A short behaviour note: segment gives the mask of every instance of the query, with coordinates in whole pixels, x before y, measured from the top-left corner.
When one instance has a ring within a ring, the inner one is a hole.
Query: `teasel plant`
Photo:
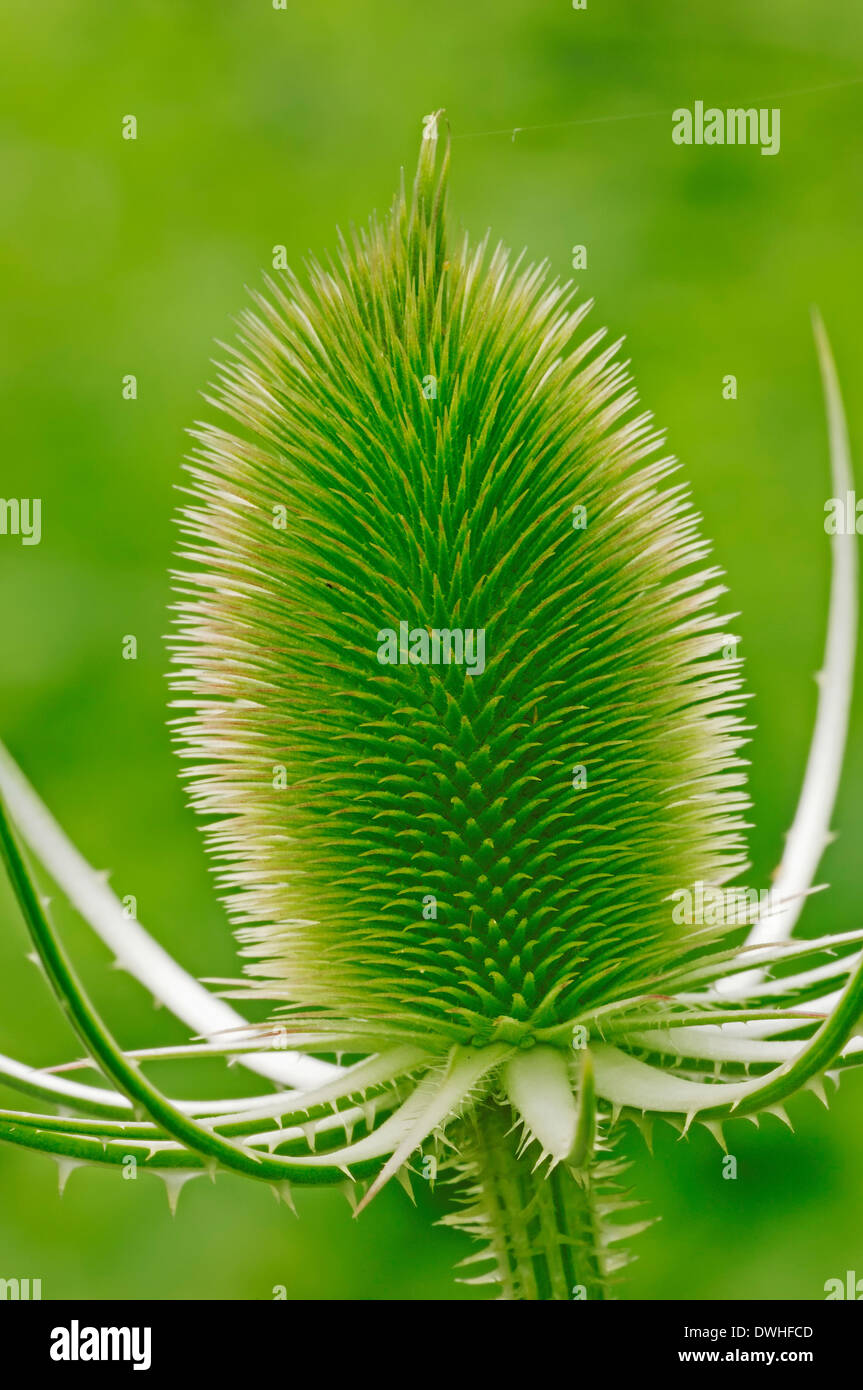
[[[207,398],[216,420],[197,426],[188,465],[172,651],[178,752],[245,963],[239,980],[198,982],[124,911],[105,878],[88,867],[5,750],[0,761],[0,845],[37,958],[97,1077],[0,1058],[0,1078],[37,1108],[0,1111],[0,1140],[55,1157],[64,1177],[80,1163],[115,1168],[129,1158],[166,1181],[172,1204],[185,1181],[225,1171],[270,1184],[281,1201],[306,1184],[341,1185],[358,1216],[387,1182],[436,1178],[449,1202],[444,1222],[479,1242],[458,1273],[513,1300],[616,1299],[630,1241],[649,1220],[629,1192],[617,1141],[623,1125],[705,1126],[723,1146],[726,1123],[775,1116],[803,1089],[827,1101],[826,1083],[862,1061],[863,930],[804,940],[793,935],[827,841],[847,730],[856,640],[856,537],[833,534],[829,617],[814,732],[796,812],[771,889],[755,906],[734,884],[746,870],[743,674],[719,604],[725,591],[674,461],[636,398],[619,346],[581,329],[590,308],[540,266],[450,233],[446,219],[449,132],[441,112],[425,118],[417,174],[385,219],[340,240],[336,257],[266,280]],[[57,934],[44,893],[52,882],[135,978],[189,1030],[185,1045],[131,1051],[89,999]],[[176,1099],[147,1076],[149,1063],[194,1057],[238,1063],[250,1077],[244,1098]],[[845,421],[830,347],[816,315],[835,495],[852,488]],[[429,660],[425,634],[485,634],[485,665]],[[407,625],[409,650],[382,661],[382,637]],[[248,1006],[264,999],[267,1023],[249,1022]],[[680,913],[688,892],[705,910]]]

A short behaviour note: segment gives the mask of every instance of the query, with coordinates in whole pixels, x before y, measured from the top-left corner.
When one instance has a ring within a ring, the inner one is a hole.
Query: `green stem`
[[[486,1250],[469,1261],[494,1260],[494,1269],[466,1282],[499,1283],[503,1300],[595,1300],[609,1298],[608,1267],[602,1243],[603,1230],[597,1206],[597,1179],[606,1165],[576,1171],[561,1163],[548,1175],[546,1161],[534,1172],[539,1153],[535,1143],[519,1157],[519,1136],[510,1107],[486,1101],[464,1125],[464,1137],[457,1164],[463,1183],[463,1210],[445,1219],[445,1223],[466,1229],[484,1242]]]

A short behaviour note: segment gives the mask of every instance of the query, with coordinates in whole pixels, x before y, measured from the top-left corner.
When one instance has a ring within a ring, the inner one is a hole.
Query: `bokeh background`
[[[530,249],[566,277],[575,243],[588,246],[588,267],[576,277],[615,336],[625,332],[643,403],[654,411],[686,469],[727,577],[753,698],[751,883],[766,885],[794,807],[812,723],[829,573],[822,507],[830,492],[823,412],[808,312],[818,302],[833,338],[858,459],[863,459],[861,292],[863,10],[841,0],[591,0],[583,13],[564,0],[326,0],[290,0],[284,12],[265,0],[42,0],[2,0],[0,105],[0,402],[3,496],[43,498],[43,541],[37,548],[0,537],[0,733],[85,854],[138,902],[140,919],[195,972],[234,974],[234,948],[179,786],[166,723],[165,645],[174,508],[187,427],[200,413],[212,355],[279,242],[292,262],[334,243],[334,230],[388,205],[402,165],[413,165],[422,115],[445,105],[453,128],[452,209],[466,227]],[[75,1172],[61,1202],[53,1163],[4,1148],[0,1153],[0,1277],[41,1277],[44,1297],[267,1298],[282,1284],[292,1299],[444,1299],[482,1296],[452,1284],[451,1264],[466,1252],[456,1236],[431,1226],[440,1199],[422,1194],[416,1211],[394,1186],[356,1223],[339,1194],[300,1194],[300,1222],[255,1186],[229,1177],[188,1187],[173,1221],[159,1183]],[[732,1128],[739,1179],[723,1181],[718,1147],[701,1131],[684,1145],[665,1127],[652,1158],[631,1138],[632,1185],[663,1219],[640,1239],[626,1298],[821,1298],[825,1280],[863,1267],[863,1076],[847,1078],[828,1118],[810,1095],[793,1104],[794,1136],[775,1120]],[[0,892],[0,1049],[46,1065],[80,1054],[26,955],[25,934],[4,887]],[[859,699],[825,875],[832,885],[804,914],[809,932],[860,927],[863,713]],[[128,1046],[182,1040],[182,1031],[125,977],[68,911],[60,919],[89,986]],[[670,142],[671,109],[700,99],[722,106],[781,106],[781,153],[769,159],[753,148],[678,148]],[[123,635],[138,636],[138,661],[121,660]],[[138,141],[121,140],[123,115],[138,117]],[[138,400],[122,400],[121,377],[137,375]],[[738,376],[738,400],[721,398],[726,373]],[[181,1085],[200,1091],[205,1078],[188,1069]]]

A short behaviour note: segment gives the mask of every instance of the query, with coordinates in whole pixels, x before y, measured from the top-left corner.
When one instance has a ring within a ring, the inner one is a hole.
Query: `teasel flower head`
[[[266,279],[207,398],[215,418],[198,426],[188,468],[174,648],[178,751],[247,965],[230,994],[271,1000],[272,1023],[249,1034],[244,1050],[284,1047],[316,1061],[312,1083],[270,1108],[282,1123],[239,1144],[215,1127],[207,1146],[164,1096],[136,1098],[184,1155],[278,1181],[347,1180],[365,1205],[391,1175],[452,1176],[457,1207],[446,1220],[482,1239],[477,1276],[511,1298],[608,1297],[624,1258],[615,1247],[636,1228],[615,1223],[624,1206],[613,1142],[621,1119],[705,1123],[721,1142],[724,1120],[769,1110],[783,1117],[787,1097],[860,1059],[850,1038],[861,1003],[860,933],[791,944],[790,936],[826,841],[847,720],[854,648],[856,575],[853,537],[835,536],[831,612],[815,739],[785,857],[769,895],[731,886],[746,869],[743,682],[721,580],[675,461],[637,400],[618,344],[588,326],[590,306],[541,266],[452,232],[446,211],[449,140],[441,112],[426,118],[417,175],[384,220],[340,240],[336,257]],[[830,415],[834,486],[850,482],[841,406],[823,329],[816,323]],[[770,966],[808,956],[815,961],[772,979]]]
[[[388,220],[341,244],[336,264],[311,264],[308,287],[289,277],[270,281],[241,322],[240,340],[210,397],[228,423],[200,427],[183,525],[194,570],[180,576],[180,684],[193,705],[179,735],[232,916],[270,992],[339,1021],[375,1021],[435,1046],[481,1045],[501,1036],[525,1046],[647,986],[682,949],[669,894],[696,879],[721,884],[743,865],[740,662],[723,658],[727,621],[715,609],[722,589],[674,464],[636,400],[615,346],[583,328],[589,307],[541,268],[449,234],[445,214],[447,147],[430,122],[412,195],[400,195]]]

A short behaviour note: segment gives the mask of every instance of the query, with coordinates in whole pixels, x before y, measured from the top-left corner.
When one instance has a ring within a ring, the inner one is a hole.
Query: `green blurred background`
[[[795,805],[813,714],[829,573],[822,505],[830,492],[822,406],[808,308],[819,303],[835,345],[858,460],[863,457],[860,265],[863,11],[846,0],[590,0],[582,13],[567,0],[326,0],[289,0],[286,12],[263,0],[3,1],[0,370],[4,496],[43,498],[43,541],[35,548],[2,537],[1,734],[85,854],[138,900],[140,919],[192,969],[208,976],[235,972],[234,948],[179,786],[166,728],[165,649],[174,508],[186,427],[200,414],[212,353],[279,242],[292,262],[334,243],[334,230],[388,205],[402,165],[413,165],[422,115],[445,105],[453,127],[452,210],[474,234],[493,232],[568,275],[574,243],[589,247],[581,284],[614,334],[625,333],[642,400],[669,431],[727,575],[754,701],[752,883],[766,885]],[[453,1285],[450,1265],[466,1251],[455,1235],[432,1228],[438,1200],[424,1195],[417,1211],[392,1187],[355,1223],[339,1194],[301,1194],[299,1223],[263,1189],[228,1177],[188,1187],[173,1222],[158,1182],[75,1172],[61,1202],[53,1163],[4,1148],[0,1153],[0,1277],[42,1277],[44,1297],[269,1298],[280,1283],[291,1298],[412,1299],[478,1296]],[[810,1095],[793,1104],[794,1137],[776,1120],[731,1129],[739,1180],[723,1181],[719,1149],[703,1132],[684,1145],[665,1127],[652,1159],[632,1137],[633,1185],[663,1220],[639,1240],[627,1298],[821,1298],[825,1279],[863,1268],[863,1077],[848,1078],[828,1118]],[[0,894],[0,1049],[44,1065],[80,1054],[26,956],[25,934],[4,888]],[[814,899],[803,920],[812,932],[860,927],[863,713],[859,699],[835,823],[841,834],[824,861],[832,891]],[[128,1046],[182,1040],[182,1030],[143,996],[67,912],[60,920],[91,989]],[[700,98],[709,104],[781,106],[781,153],[769,159],[752,148],[676,148],[670,138],[670,110]],[[139,660],[121,660],[123,635],[138,636]],[[120,139],[123,115],[138,117],[138,141]],[[138,376],[138,401],[121,399],[124,374]],[[722,400],[725,374],[738,376],[739,399]],[[205,1081],[188,1071],[187,1094]]]

